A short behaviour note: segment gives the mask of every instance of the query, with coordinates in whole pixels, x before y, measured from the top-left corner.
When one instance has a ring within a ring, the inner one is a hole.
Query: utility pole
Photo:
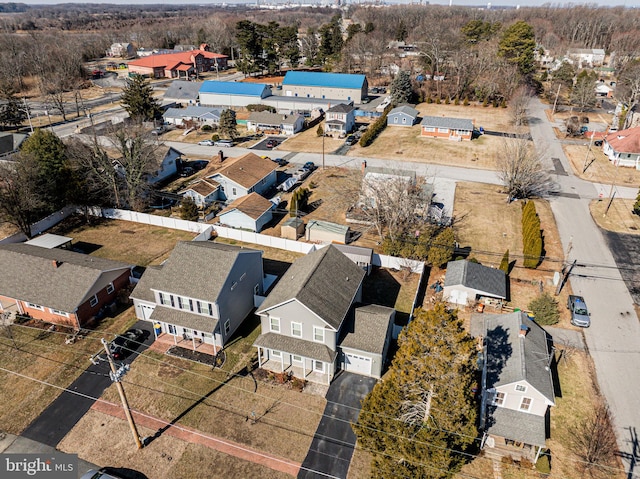
[[[552,114],[555,114],[556,110],[557,103],[560,91],[561,85],[562,84],[559,84],[553,107]]]
[[[34,130],[33,127],[30,114],[29,108],[27,104],[26,99],[24,96],[23,99],[26,114],[27,114],[28,119],[30,128],[30,131],[32,134]]]
[[[607,217],[606,216],[615,196],[615,190],[614,192],[615,185],[617,178],[619,162],[619,158],[617,158],[615,162],[615,167],[616,167],[613,181],[612,182],[609,194],[609,201],[605,210],[603,214],[603,217]]]
[[[593,144],[593,139],[595,132],[592,132],[590,140],[589,145],[588,151],[587,151],[583,168],[582,172],[585,173],[588,167],[587,163],[589,155],[590,151],[591,153],[592,142]]]
[[[577,260],[574,260],[572,264],[568,267],[567,266],[567,265],[564,266],[562,272],[562,277],[557,287],[555,292],[555,296],[559,295],[571,272],[573,268],[576,264]]]
[[[115,384],[120,396],[125,414],[130,426],[134,439],[136,443],[137,449],[141,449],[143,446],[136,426],[132,416],[124,390],[122,385],[121,380],[129,369],[129,365],[123,365],[118,368],[117,369],[107,341],[103,337],[101,341],[104,347],[111,369],[110,378]]]

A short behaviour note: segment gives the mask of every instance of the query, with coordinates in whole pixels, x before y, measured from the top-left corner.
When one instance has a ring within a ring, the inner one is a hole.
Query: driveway
[[[332,477],[346,479],[356,441],[356,436],[351,427],[351,423],[356,421],[360,410],[362,400],[370,392],[377,381],[376,379],[342,371],[334,380],[326,394],[327,404],[321,421],[317,429],[309,450],[298,475],[299,479],[323,478]]]
[[[24,430],[22,436],[29,439],[40,442],[48,446],[55,447],[76,424],[92,406],[96,400],[111,383],[109,376],[109,366],[107,361],[103,360],[96,365],[92,364],[57,398]],[[155,340],[150,322],[144,321],[138,321],[133,327],[145,330],[150,333],[142,345],[138,349],[138,353],[143,351]],[[137,354],[131,353],[122,362],[129,364],[136,358]]]

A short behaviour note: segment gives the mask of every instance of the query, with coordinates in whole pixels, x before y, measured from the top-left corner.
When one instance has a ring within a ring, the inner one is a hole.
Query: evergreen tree
[[[120,98],[123,106],[133,120],[137,122],[152,121],[160,117],[161,113],[160,105],[157,99],[153,97],[153,89],[148,81],[142,75],[137,75],[128,79],[126,85]]]
[[[316,129],[316,134],[318,137],[322,137],[324,134],[324,130],[322,124],[319,124],[317,130]]]
[[[6,102],[0,105],[0,125],[4,126],[15,127],[21,125],[27,118],[27,112],[23,103],[13,96],[7,98]]]
[[[499,269],[503,271],[507,276],[509,273],[509,249],[507,249],[504,254],[500,264]]]
[[[500,40],[498,50],[498,54],[517,66],[521,74],[526,75],[530,74],[535,69],[534,55],[534,51],[536,43],[533,27],[524,21],[518,21],[505,30]]]
[[[220,135],[230,139],[234,139],[238,137],[237,123],[236,119],[236,115],[235,111],[230,109],[226,109],[220,114],[219,131]]]
[[[523,206],[522,213],[522,222],[523,250],[524,258],[523,265],[527,268],[536,268],[540,262],[542,251],[542,232],[540,228],[540,220],[535,209],[535,202],[529,201]]]
[[[390,86],[391,100],[392,104],[397,105],[410,102],[413,96],[413,91],[410,77],[408,71],[400,71],[393,80]]]
[[[434,267],[439,267],[445,264],[452,259],[455,245],[455,238],[453,228],[448,227],[439,232],[434,238],[431,246],[428,251],[427,262]]]
[[[560,314],[558,308],[558,304],[554,297],[544,291],[542,294],[535,298],[529,303],[528,307],[532,312],[537,323],[543,325],[553,325],[558,323]]]
[[[291,198],[289,208],[291,217],[296,217],[299,212],[303,212],[307,209],[308,205],[308,200],[311,193],[309,189],[305,188],[300,188],[295,190]]]
[[[432,310],[419,312],[398,339],[399,349],[389,371],[365,399],[357,423],[353,427],[361,447],[372,452],[372,477],[397,477],[450,478],[463,465],[467,457],[465,453],[477,437],[476,423],[477,407],[471,391],[477,375],[475,343],[464,329],[455,311],[448,310],[444,303],[437,303]]]
[[[198,208],[194,200],[190,197],[185,197],[181,202],[180,215],[181,219],[189,221],[197,221],[199,217],[199,213]]]

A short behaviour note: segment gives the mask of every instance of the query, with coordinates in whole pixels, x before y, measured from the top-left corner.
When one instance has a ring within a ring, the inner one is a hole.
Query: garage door
[[[450,291],[449,302],[457,304],[466,305],[467,303],[467,293],[466,291],[456,290],[454,289]]]
[[[153,312],[155,308],[150,306],[145,305],[141,305],[141,310],[143,318],[141,319],[149,320],[151,315]]]
[[[344,353],[344,369],[350,372],[368,375],[372,374],[371,373],[371,358],[352,354],[348,353]]]

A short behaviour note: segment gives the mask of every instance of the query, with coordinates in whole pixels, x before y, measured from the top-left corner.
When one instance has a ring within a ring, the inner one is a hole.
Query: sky
[[[79,1],[75,0],[13,0],[19,3],[23,3],[31,5],[46,4],[46,5],[68,3],[134,4],[217,4],[226,3],[230,4],[239,3],[256,3],[255,0],[187,0],[86,0]],[[537,6],[548,4],[556,6],[577,5],[584,5],[613,6],[640,7],[640,0],[592,0],[588,1],[542,0],[493,0],[490,5],[497,6]],[[476,0],[451,0],[454,6],[485,6],[488,1]],[[389,3],[418,3],[420,0],[383,0]],[[448,5],[450,0],[428,0],[431,5]],[[260,0],[260,3],[286,3],[286,0]],[[290,0],[296,3],[321,3],[317,0]],[[347,0],[347,3],[359,3],[358,0]],[[322,3],[335,3],[330,0],[323,0]]]

